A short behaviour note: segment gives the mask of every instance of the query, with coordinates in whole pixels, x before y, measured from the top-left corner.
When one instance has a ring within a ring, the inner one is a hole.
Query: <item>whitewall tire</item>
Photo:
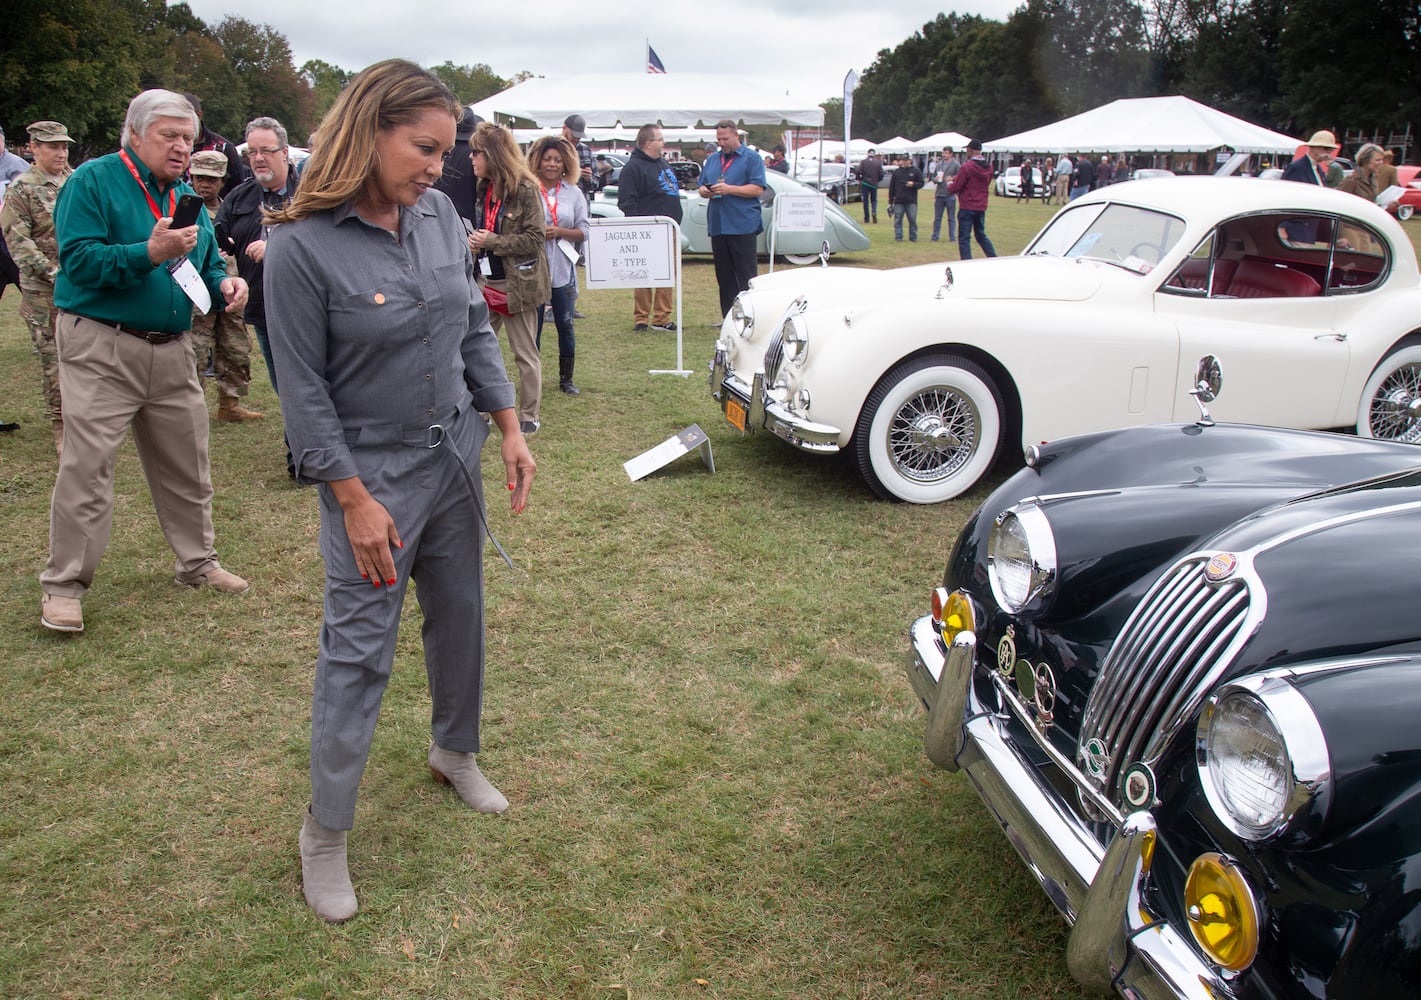
[[[853,446],[858,469],[872,492],[883,498],[921,504],[937,503],[954,498],[971,488],[989,469],[1003,440],[1003,408],[1000,395],[988,374],[979,365],[959,356],[942,353],[911,359],[896,366],[870,391],[856,426]]]
[[[1406,343],[1382,360],[1367,382],[1359,402],[1356,431],[1359,436],[1421,444],[1421,343]]]

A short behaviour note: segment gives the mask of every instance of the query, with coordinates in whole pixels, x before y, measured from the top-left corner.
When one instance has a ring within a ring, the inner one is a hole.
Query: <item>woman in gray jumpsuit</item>
[[[486,531],[478,454],[489,431],[481,412],[497,423],[513,512],[523,511],[536,468],[513,412],[514,394],[476,282],[462,224],[448,198],[432,189],[454,140],[460,105],[436,78],[412,63],[390,59],[367,68],[346,87],[321,125],[321,142],[306,167],[297,197],[275,216],[266,256],[265,283],[270,337],[283,393],[283,412],[298,479],[320,484],[320,545],[326,568],[324,611],[313,693],[310,802],[299,837],[305,899],[321,917],[333,923],[351,918],[358,907],[346,864],[346,832],[353,827],[357,792],[392,663],[406,584],[416,581],[432,710],[431,772],[478,812],[501,813],[508,803],[477,766],[484,658],[482,542]]]

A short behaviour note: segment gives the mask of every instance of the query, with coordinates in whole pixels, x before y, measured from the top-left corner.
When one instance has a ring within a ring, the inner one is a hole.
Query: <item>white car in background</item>
[[[1012,166],[1004,169],[994,180],[994,188],[996,195],[1004,197],[1019,197],[1021,188],[1021,166]],[[1045,199],[1051,194],[1043,186],[1045,182],[1042,172],[1039,167],[1032,167],[1033,197]]]
[[[1208,177],[1182,177],[1107,186],[1062,208],[1021,255],[884,270],[833,267],[758,276],[725,318],[712,361],[711,391],[730,423],[746,432],[768,431],[804,451],[848,454],[875,495],[919,504],[945,501],[974,487],[1001,454],[1078,433],[1196,417],[1189,394],[1198,357],[1214,353],[1228,366],[1232,391],[1212,409],[1219,420],[1311,429],[1345,429],[1367,436],[1421,443],[1421,282],[1414,247],[1399,223],[1367,200],[1325,188],[1280,181],[1232,184]]]

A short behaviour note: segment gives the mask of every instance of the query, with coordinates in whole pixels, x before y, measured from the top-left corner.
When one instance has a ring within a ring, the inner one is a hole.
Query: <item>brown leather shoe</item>
[[[209,587],[227,594],[241,594],[248,590],[250,585],[246,580],[218,566],[200,576],[190,580],[177,578],[176,582],[193,588]]]
[[[81,603],[79,599],[44,593],[42,600],[42,625],[49,629],[62,632],[82,632],[84,628]]]
[[[237,423],[264,419],[264,413],[244,408],[236,395],[221,395],[219,399],[218,420],[222,422],[232,422]]]

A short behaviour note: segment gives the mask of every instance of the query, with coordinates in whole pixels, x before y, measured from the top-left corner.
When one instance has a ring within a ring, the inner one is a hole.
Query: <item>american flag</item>
[[[650,74],[664,74],[667,72],[659,57],[648,43],[647,48],[647,72]]]

